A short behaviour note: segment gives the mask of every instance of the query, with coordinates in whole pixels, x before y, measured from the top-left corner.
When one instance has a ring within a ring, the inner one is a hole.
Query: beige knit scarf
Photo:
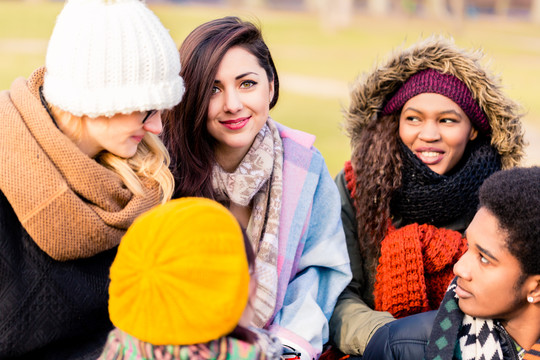
[[[9,92],[0,93],[0,117],[2,124],[0,135],[0,189],[9,201],[22,225],[40,248],[54,259],[62,261],[89,257],[118,245],[123,234],[137,216],[158,203],[160,195],[157,183],[146,182],[147,189],[145,196],[134,196],[124,185],[118,176],[81,152],[77,146],[56,127],[39,98],[39,88],[43,82],[44,67],[34,72],[27,82],[21,78],[14,82]]]
[[[277,284],[278,278],[277,271],[278,235],[281,205],[282,186],[283,146],[277,127],[270,118],[256,137],[250,149],[236,170],[232,173],[228,173],[216,163],[213,173],[213,187],[217,194],[217,201],[230,201],[243,206],[252,206],[252,212],[246,231],[256,255],[256,271],[258,278],[258,285],[256,298],[254,303],[255,313],[254,326],[263,327],[271,318],[276,304]]]

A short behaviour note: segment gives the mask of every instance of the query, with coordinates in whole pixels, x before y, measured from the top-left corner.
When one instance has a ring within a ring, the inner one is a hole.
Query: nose
[[[151,116],[147,119],[143,125],[144,130],[153,134],[158,135],[161,133],[163,126],[162,127],[161,111],[158,111],[157,113]]]
[[[232,113],[236,113],[242,109],[243,108],[243,104],[241,100],[240,95],[237,91],[231,90],[225,92],[224,107],[224,111],[227,112]]]
[[[428,120],[423,123],[420,130],[419,137],[422,141],[429,142],[433,142],[441,139],[438,123],[436,120]]]
[[[470,273],[468,265],[467,260],[469,256],[469,250],[462,255],[462,257],[454,264],[453,271],[454,275],[455,275],[466,280],[470,280]]]

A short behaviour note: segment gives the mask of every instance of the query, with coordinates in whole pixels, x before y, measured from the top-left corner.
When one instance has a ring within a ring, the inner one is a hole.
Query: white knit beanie
[[[51,104],[76,116],[85,115],[91,117],[106,116],[110,117],[118,113],[127,114],[137,111],[160,110],[171,108],[180,102],[184,92],[184,84],[180,74],[180,59],[175,43],[156,15],[140,0],[68,0],[58,17],[48,45],[43,90],[44,97]]]

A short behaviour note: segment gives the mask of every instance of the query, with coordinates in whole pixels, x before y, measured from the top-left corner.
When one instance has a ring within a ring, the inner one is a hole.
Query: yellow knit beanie
[[[122,240],[115,260],[110,270],[109,311],[111,320],[116,327],[141,340],[156,345],[182,345],[208,342],[230,333],[236,326],[248,301],[249,273],[242,231],[234,216],[224,207],[215,201],[203,198],[180,198],[159,206],[140,216],[127,231]]]

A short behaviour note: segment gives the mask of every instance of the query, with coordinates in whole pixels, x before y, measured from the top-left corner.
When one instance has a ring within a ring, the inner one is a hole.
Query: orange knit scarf
[[[417,313],[437,309],[453,277],[453,265],[467,249],[466,241],[459,232],[427,224],[421,225],[414,223],[397,229],[390,224],[386,236],[381,243],[381,252],[374,288],[375,310],[390,312],[394,317],[398,318]],[[345,179],[353,201],[356,193],[356,179],[351,162],[347,161],[345,165]]]
[[[426,224],[420,225],[414,223],[396,230],[393,226],[390,226],[381,244],[381,251],[374,289],[375,309],[379,311],[389,311],[394,317],[399,318],[421,312],[438,309],[449,284],[454,277],[452,269],[453,265],[466,250],[466,241],[459,232]]]

